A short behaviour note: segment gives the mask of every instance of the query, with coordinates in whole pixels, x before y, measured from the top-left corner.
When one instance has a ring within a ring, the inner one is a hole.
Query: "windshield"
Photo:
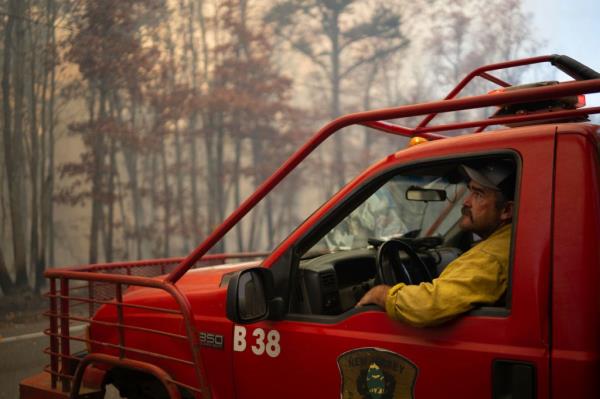
[[[398,175],[387,182],[363,202],[323,237],[309,252],[330,252],[366,248],[369,244],[368,239],[386,239],[403,236],[416,237],[438,235],[444,235],[458,220],[466,188],[464,183],[450,183],[445,178],[437,176],[422,176]],[[407,188],[416,186],[420,188],[445,190],[447,195],[446,199],[442,201],[417,201],[405,199]]]

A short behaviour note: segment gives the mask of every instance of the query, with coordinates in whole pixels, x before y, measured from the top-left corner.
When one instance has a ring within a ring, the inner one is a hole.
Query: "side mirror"
[[[410,186],[406,192],[406,199],[412,201],[423,201],[427,202],[432,201],[445,201],[447,197],[446,191],[441,189],[428,189],[416,186]]]
[[[236,323],[243,324],[251,323],[263,320],[268,318],[273,319],[281,319],[283,312],[283,302],[282,298],[274,297],[274,285],[272,273],[270,269],[260,268],[249,268],[241,271],[237,273],[230,279],[227,292],[227,306],[226,311],[228,319]]]

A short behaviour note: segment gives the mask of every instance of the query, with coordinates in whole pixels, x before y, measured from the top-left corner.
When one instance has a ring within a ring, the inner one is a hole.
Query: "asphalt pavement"
[[[48,346],[48,338],[35,333],[41,333],[46,326],[46,321],[31,322],[33,323],[22,324],[18,323],[0,326],[0,399],[19,399],[19,389],[18,385],[20,380],[28,376],[39,373],[48,362],[48,358],[43,352],[44,348]],[[34,338],[26,338],[28,336],[34,336]],[[20,337],[26,336],[25,340]]]
[[[49,345],[48,337],[42,334],[43,329],[48,327],[46,320],[23,323],[5,323],[0,326],[0,399],[19,399],[19,381],[24,378],[41,372],[50,359],[42,352]],[[106,399],[116,399],[120,397],[111,386],[107,391]]]

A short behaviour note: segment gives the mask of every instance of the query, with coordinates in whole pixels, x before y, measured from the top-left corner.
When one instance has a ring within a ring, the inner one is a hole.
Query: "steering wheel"
[[[393,286],[401,282],[410,285],[417,285],[423,282],[431,282],[433,278],[429,269],[412,246],[402,240],[396,239],[392,239],[385,242],[379,246],[376,259],[377,273],[380,283]],[[400,252],[406,253],[409,257],[409,261],[401,259]]]

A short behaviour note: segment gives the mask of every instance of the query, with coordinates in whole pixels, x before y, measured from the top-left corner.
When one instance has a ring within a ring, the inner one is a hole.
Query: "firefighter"
[[[431,282],[426,282],[419,285],[408,285],[400,283],[392,287],[387,285],[378,285],[369,290],[356,305],[375,304],[385,308],[387,314],[393,319],[420,327],[440,324],[474,308],[478,305],[489,305],[497,303],[507,290],[511,231],[514,203],[515,172],[513,165],[499,161],[493,161],[476,168],[463,165],[459,168],[468,180],[469,192],[463,203],[462,214],[459,225],[462,230],[473,233],[482,238],[480,242],[448,265],[439,276]]]

